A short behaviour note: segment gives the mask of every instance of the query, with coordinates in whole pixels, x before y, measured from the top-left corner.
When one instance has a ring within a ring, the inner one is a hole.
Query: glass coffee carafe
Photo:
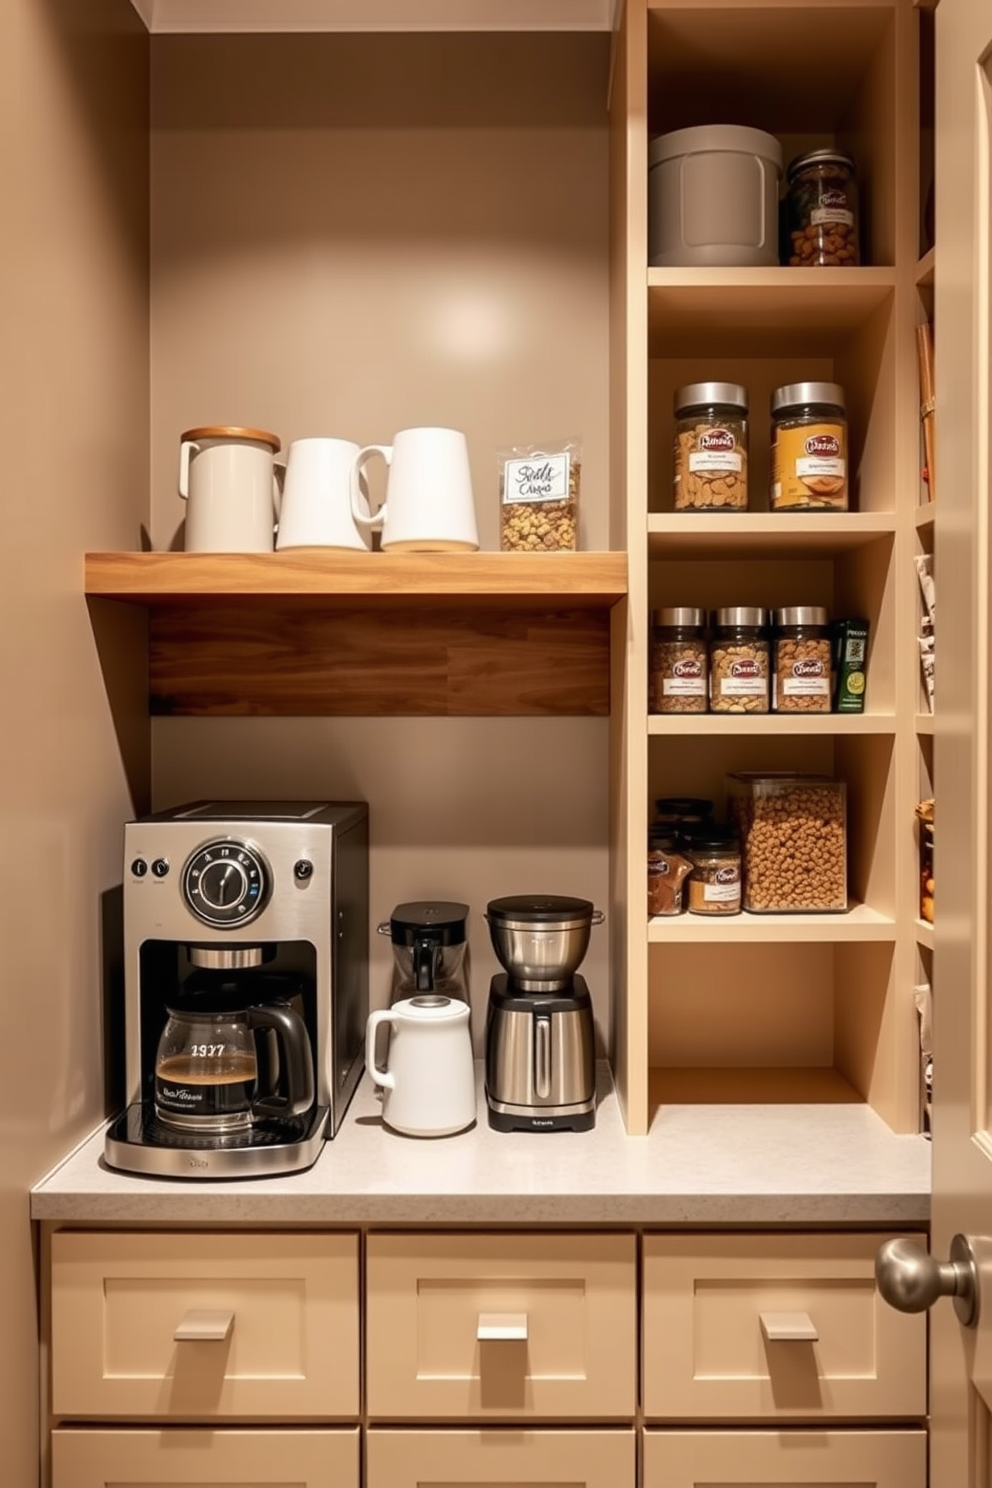
[[[155,1059],[154,1102],[156,1115],[163,1124],[186,1132],[231,1133],[246,1130],[259,1121],[283,1120],[304,1115],[314,1103],[315,1089],[312,1049],[305,1022],[284,995],[287,979],[257,973],[201,970],[193,973],[170,1000]]]
[[[466,946],[466,923],[470,907],[461,903],[445,901],[415,901],[395,906],[389,921],[378,924],[377,933],[391,937],[394,964],[391,1003],[427,993],[439,993],[464,1002],[468,1001],[464,969]]]

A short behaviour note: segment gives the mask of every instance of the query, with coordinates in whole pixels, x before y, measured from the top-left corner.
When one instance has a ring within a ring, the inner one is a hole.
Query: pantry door
[[[936,220],[935,311],[937,410],[936,574],[939,604],[936,694],[935,787],[939,816],[934,971],[934,1176],[932,1253],[943,1262],[958,1231],[975,1240],[992,1239],[992,878],[989,857],[992,846],[992,715],[992,530],[989,427],[992,372],[992,0],[940,0],[936,13]],[[992,1270],[984,1268],[979,1327],[962,1328],[948,1300],[939,1301],[931,1311],[931,1488],[989,1488],[992,1483]]]

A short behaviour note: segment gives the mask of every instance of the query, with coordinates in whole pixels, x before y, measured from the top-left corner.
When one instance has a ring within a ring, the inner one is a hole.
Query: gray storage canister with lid
[[[778,264],[778,188],[782,170],[782,148],[775,137],[757,129],[727,124],[682,129],[656,137],[649,146],[649,265],[654,266],[766,266]]]

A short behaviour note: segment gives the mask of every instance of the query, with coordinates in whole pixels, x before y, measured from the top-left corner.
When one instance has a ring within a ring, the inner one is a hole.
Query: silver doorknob
[[[897,1310],[912,1313],[925,1311],[940,1297],[951,1296],[959,1320],[964,1326],[973,1327],[978,1324],[980,1309],[978,1268],[970,1242],[963,1234],[957,1234],[952,1238],[949,1262],[941,1263],[906,1238],[886,1241],[877,1252],[874,1276],[883,1299]]]

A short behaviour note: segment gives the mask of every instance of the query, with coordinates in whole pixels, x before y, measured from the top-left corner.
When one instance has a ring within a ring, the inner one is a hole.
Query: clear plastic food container
[[[796,773],[734,773],[727,777],[728,810],[741,842],[744,910],[757,913],[845,912],[848,908],[847,879],[846,783],[824,776]]]

